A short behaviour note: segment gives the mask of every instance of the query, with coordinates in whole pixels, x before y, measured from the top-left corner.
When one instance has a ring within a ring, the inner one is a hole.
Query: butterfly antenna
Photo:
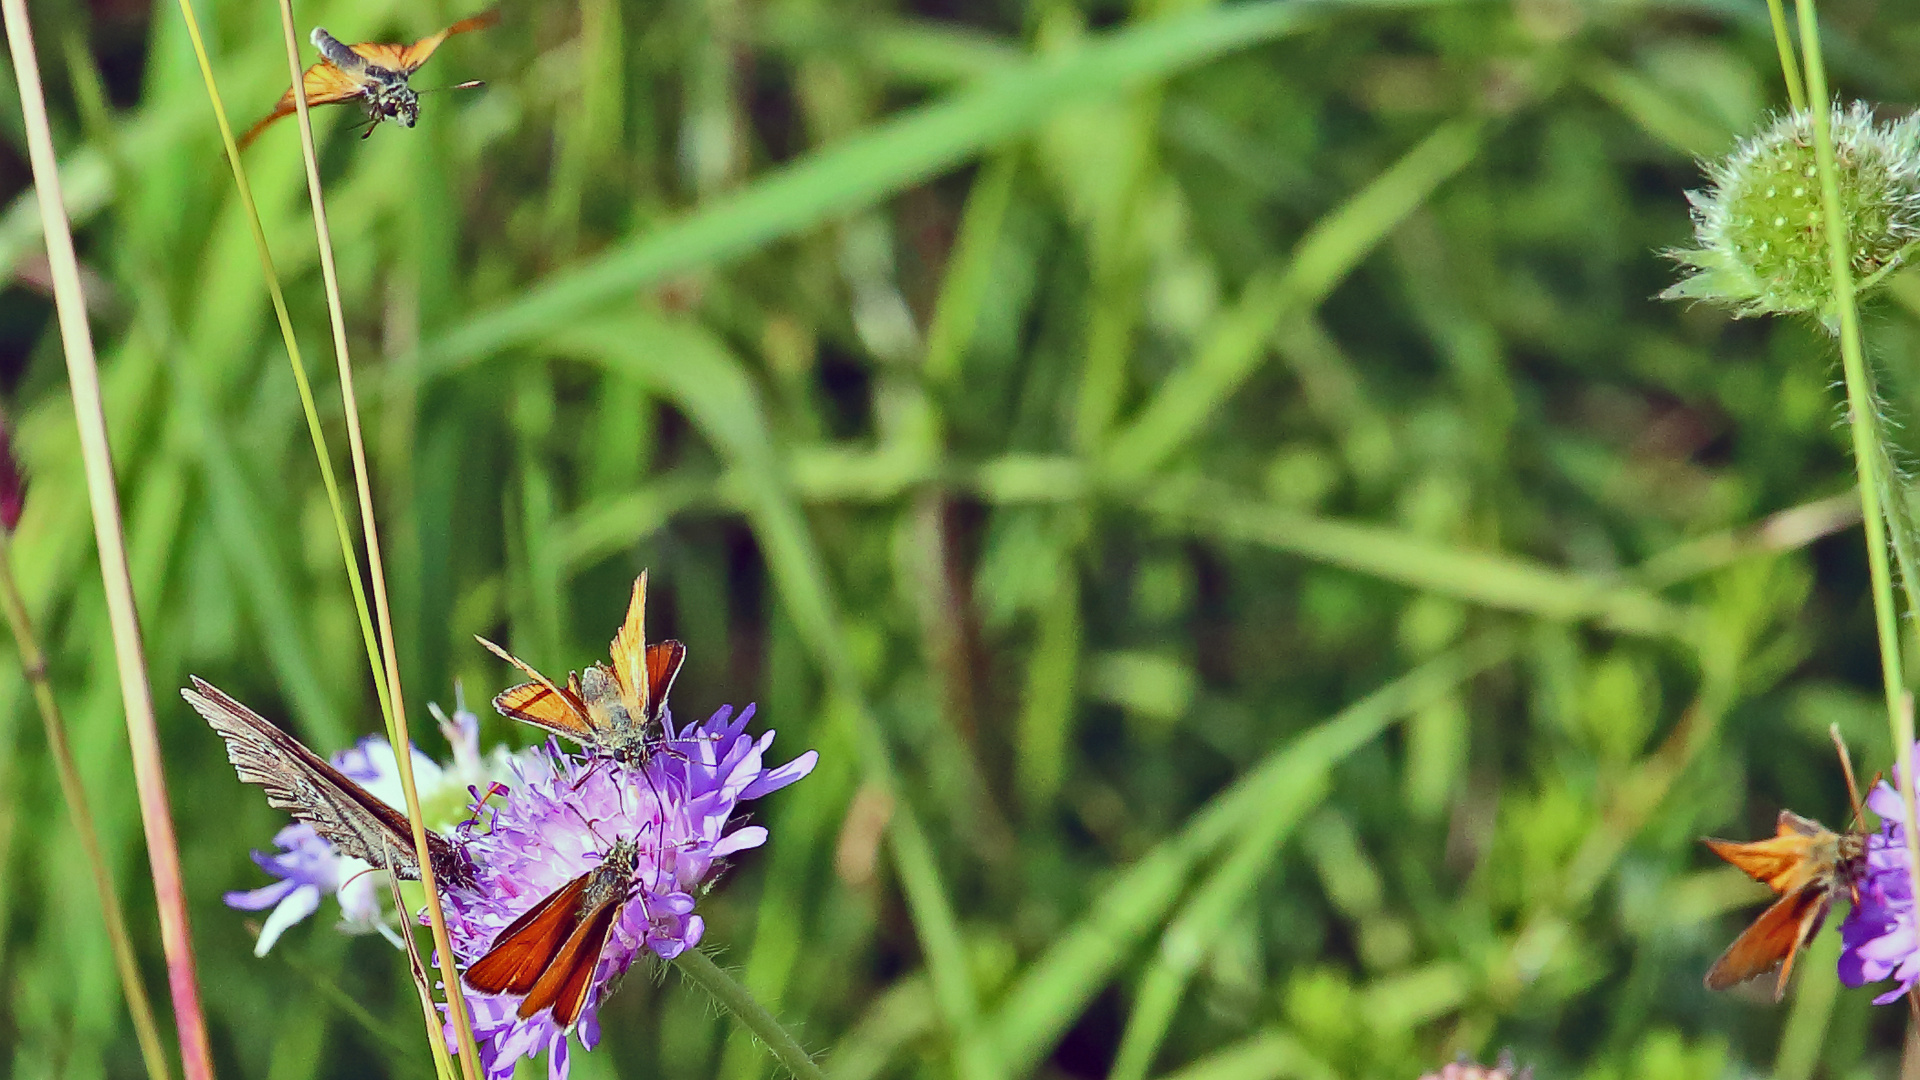
[[[475,634],[475,639],[484,647],[531,678],[563,701],[573,700],[573,695],[565,693],[550,679],[517,657],[508,652],[500,646],[481,636]]]
[[[1837,752],[1849,792],[1850,800],[1854,815],[1854,825],[1856,829],[1865,827],[1864,810],[1849,752],[1837,724],[1831,724],[1829,730],[1829,734]],[[1906,696],[1907,708],[1911,708],[1911,694]]]
[[[571,812],[585,825],[596,840],[603,848],[608,846],[606,840],[597,831],[592,821],[586,817],[571,803],[565,803],[567,809]]]
[[[446,91],[478,88],[486,85],[483,80],[471,80],[447,86],[427,88],[418,90],[415,93],[422,94]]]
[[[640,763],[631,767],[640,772],[655,801],[653,818],[644,828],[657,828],[660,834],[657,838],[656,849],[664,852],[665,842],[664,830],[666,803],[644,759]],[[661,859],[656,855],[655,866],[651,888],[654,893],[658,891]],[[643,895],[648,890],[642,889]]]
[[[593,774],[604,760],[600,755],[594,755],[587,768],[571,786],[570,790],[577,792]],[[621,809],[624,811],[624,804]]]

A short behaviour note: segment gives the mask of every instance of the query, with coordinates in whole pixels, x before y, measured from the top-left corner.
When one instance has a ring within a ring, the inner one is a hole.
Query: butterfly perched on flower
[[[418,122],[418,92],[409,85],[409,79],[449,36],[494,26],[499,20],[498,11],[492,10],[458,21],[442,31],[407,45],[376,43],[343,44],[322,28],[315,28],[309,38],[323,58],[305,70],[301,81],[309,106],[361,101],[370,120],[363,139],[382,121],[392,119],[411,129]],[[243,150],[271,124],[297,110],[293,90],[289,89],[269,114],[258,122],[238,142]],[[478,86],[478,81],[459,84],[458,88]]]
[[[629,838],[614,841],[598,863],[547,895],[500,932],[486,954],[469,966],[463,977],[470,986],[484,993],[524,995],[516,1014],[524,1020],[550,1008],[555,1025],[569,1031],[578,1022],[609,935],[633,889],[639,846]]]
[[[1705,986],[1720,991],[1779,969],[1772,988],[1775,1001],[1783,995],[1797,954],[1822,924],[1837,895],[1852,890],[1865,870],[1865,836],[1857,832],[1835,833],[1819,823],[1784,810],[1779,815],[1774,838],[1744,843],[1708,838],[1704,842],[1721,857],[1768,886],[1779,896],[1728,948],[1707,972]]]
[[[480,643],[533,679],[496,695],[493,707],[507,717],[539,727],[631,765],[648,757],[666,708],[666,698],[686,653],[678,640],[646,645],[644,634],[647,576],[643,571],[635,580],[625,620],[610,645],[611,664],[594,663],[583,672],[570,674],[564,688],[484,637]]]

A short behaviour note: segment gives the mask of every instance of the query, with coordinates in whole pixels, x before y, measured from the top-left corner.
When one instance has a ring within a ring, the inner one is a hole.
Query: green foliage
[[[486,89],[425,98],[419,127],[358,134],[344,110],[315,113],[415,732],[439,756],[421,704],[490,697],[510,676],[471,640],[482,632],[550,672],[601,656],[637,569],[652,571],[652,628],[690,646],[673,704],[682,718],[753,700],[786,751],[818,747],[820,771],[760,809],[773,836],[703,901],[719,959],[839,1077],[1412,1077],[1463,1052],[1487,1061],[1506,1045],[1545,1078],[1893,1075],[1904,1013],[1832,987],[1832,961],[1806,963],[1788,1011],[1699,984],[1762,890],[1700,848],[1698,835],[1759,836],[1782,806],[1840,825],[1847,803],[1824,733],[1838,722],[1867,774],[1887,768],[1857,522],[1830,341],[1815,328],[1662,303],[1699,167],[1763,124],[1778,65],[1765,22],[1732,5],[1404,2],[989,6],[582,2],[507,6],[502,28],[450,40],[418,77],[424,87],[484,77]],[[288,367],[177,11],[36,4],[95,322],[210,1018],[223,1075],[298,1079],[423,1073],[417,1004],[387,943],[332,934],[325,909],[262,959],[220,893],[261,883],[246,855],[281,824],[170,688],[200,673],[331,752],[380,727],[351,599]],[[153,989],[164,984],[75,441],[10,109],[0,109],[11,203],[0,223],[9,414],[34,479],[15,554]],[[0,1068],[17,1077],[135,1076],[140,1062],[18,667],[0,665]],[[771,1060],[672,974],[628,980],[574,1075],[762,1080]],[[345,438],[294,131],[283,123],[246,159],[342,475]],[[1900,5],[1834,4],[1828,49],[1850,96],[1909,101],[1920,36]],[[286,85],[277,12],[254,2],[204,11],[226,102],[245,124]],[[1914,414],[1920,277],[1895,271],[1870,322],[1890,415]],[[300,14],[351,40],[420,36],[460,11],[335,0]],[[531,732],[488,720],[486,741],[530,742]]]

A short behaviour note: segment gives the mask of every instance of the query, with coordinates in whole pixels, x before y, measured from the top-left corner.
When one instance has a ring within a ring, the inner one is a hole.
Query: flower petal
[[[256,957],[265,957],[284,931],[313,914],[318,908],[320,901],[320,891],[311,885],[303,885],[295,888],[283,899],[264,922],[253,952]]]

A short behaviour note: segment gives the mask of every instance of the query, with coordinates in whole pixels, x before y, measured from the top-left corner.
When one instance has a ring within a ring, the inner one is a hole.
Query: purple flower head
[[[265,956],[285,930],[316,912],[325,893],[335,893],[343,915],[337,928],[348,934],[380,933],[401,948],[387,905],[387,877],[363,861],[342,854],[306,824],[294,822],[275,835],[276,852],[254,852],[254,862],[279,880],[255,890],[228,892],[223,898],[230,907],[243,910],[272,909],[254,946],[256,956]],[[493,777],[511,775],[514,758],[503,746],[484,757],[479,750],[477,717],[458,702],[452,719],[429,705],[453,749],[453,764],[443,767],[414,747],[411,759],[427,827],[441,831],[467,818],[467,787],[487,785]],[[331,757],[333,764],[379,799],[398,809],[405,806],[392,744],[382,737],[369,737]]]
[[[1920,977],[1920,945],[1916,936],[1914,906],[1905,835],[1905,811],[1895,785],[1882,781],[1868,796],[1867,805],[1881,820],[1881,829],[1867,837],[1865,868],[1856,886],[1858,900],[1842,924],[1843,952],[1838,966],[1842,983],[1855,988],[1889,978],[1897,980],[1896,986],[1874,999],[1876,1004],[1890,1003],[1906,993]]]
[[[610,929],[577,1023],[584,1048],[598,1043],[597,1010],[611,983],[626,972],[644,948],[667,960],[698,944],[705,928],[694,899],[722,858],[764,844],[768,831],[757,824],[728,828],[738,806],[807,776],[818,758],[812,750],[777,768],[767,768],[763,757],[775,734],[745,735],[751,705],[735,717],[729,706],[692,731],[676,732],[667,719],[665,738],[644,765],[631,769],[609,758],[576,758],[550,742],[544,753],[523,764],[507,798],[487,807],[465,830],[468,848],[479,867],[474,886],[448,890],[446,908],[453,950],[464,969],[487,953],[507,926],[541,900],[593,868],[616,842],[631,841],[639,850],[627,897]],[[547,1052],[550,1078],[564,1080],[569,1070],[567,1033],[548,1009],[522,1019],[517,996],[484,994],[466,989],[475,1035],[489,1080],[511,1077],[517,1059]]]

